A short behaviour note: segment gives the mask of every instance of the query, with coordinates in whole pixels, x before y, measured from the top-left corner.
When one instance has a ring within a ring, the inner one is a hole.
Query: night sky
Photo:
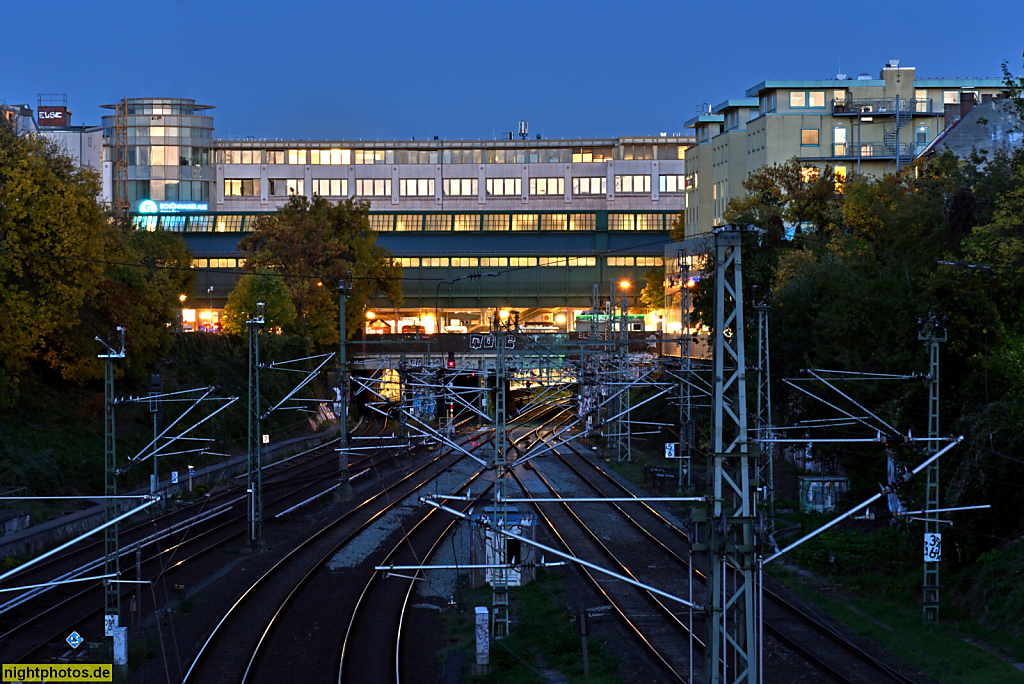
[[[742,0],[723,2],[464,2],[309,1],[275,2],[132,0],[47,0],[41,3],[4,2],[0,14],[0,37],[4,58],[0,73],[0,102],[35,106],[38,93],[67,93],[74,124],[99,124],[100,106],[125,97],[187,97],[214,106],[216,137],[306,139],[491,139],[517,129],[519,119],[529,120],[530,137],[577,138],[681,132],[701,102],[716,105],[763,80],[835,78],[836,73],[876,75],[888,59],[897,58],[921,77],[1000,76],[1003,60],[1015,75],[1022,71],[1024,4],[1021,0],[902,2],[867,0],[855,3]]]

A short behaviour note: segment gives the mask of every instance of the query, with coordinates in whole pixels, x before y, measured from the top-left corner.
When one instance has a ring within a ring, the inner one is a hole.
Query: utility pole
[[[149,409],[153,416],[153,429],[154,449],[152,458],[153,460],[153,474],[151,482],[151,494],[156,495],[159,488],[158,459],[156,446],[162,415],[162,401],[158,397],[162,392],[162,383],[161,374],[154,372],[151,376],[149,391],[150,398],[149,405]]]
[[[707,507],[695,510],[695,519],[703,529],[701,549],[707,551],[708,609],[705,671],[708,684],[733,683],[756,684],[760,681],[760,644],[758,587],[760,564],[755,528],[755,501],[756,479],[751,466],[747,420],[741,249],[743,232],[752,228],[730,224],[715,229],[715,277],[713,426],[713,440],[708,466]],[[733,567],[732,579],[726,579],[727,564]]]
[[[619,371],[616,375],[618,376],[620,385],[617,389],[619,398],[616,425],[612,428],[616,430],[617,457],[619,462],[631,462],[630,407],[630,399],[628,387],[629,378],[628,305],[627,295],[623,294],[621,298],[619,334],[620,347],[618,362]]]
[[[247,547],[251,552],[258,552],[266,549],[263,534],[262,468],[263,439],[261,425],[259,371],[259,336],[265,321],[264,316],[264,302],[259,302],[256,306],[256,314],[247,320],[248,332],[249,371],[248,444],[248,475],[247,479],[248,513],[250,532]]]
[[[504,322],[496,311],[492,323],[492,332],[496,337],[496,362],[494,483],[493,513],[495,526],[501,530],[507,529],[507,491],[506,428],[506,366],[507,336],[518,328],[518,312],[514,311]],[[495,639],[501,639],[508,635],[509,625],[508,568],[496,567],[492,574],[492,633]],[[493,537],[494,557],[492,563],[503,567],[507,562],[507,540],[503,533],[495,533]]]
[[[774,532],[774,484],[773,461],[774,444],[771,440],[773,436],[770,385],[770,369],[768,304],[763,300],[756,308],[758,315],[758,371],[757,394],[757,428],[760,453],[759,462],[759,479],[764,485],[764,503],[766,510],[765,530],[768,535],[773,538]]]
[[[678,269],[680,280],[681,329],[680,358],[681,363],[679,432],[680,442],[677,486],[681,491],[683,487],[683,468],[685,459],[686,471],[686,490],[690,491],[692,480],[692,467],[696,434],[695,424],[692,414],[692,342],[693,336],[691,328],[690,265],[691,255],[681,253],[677,258]]]
[[[940,499],[939,482],[939,466],[937,460],[927,467],[925,519],[925,554],[923,580],[923,617],[925,624],[937,624],[939,620],[940,595],[939,570],[940,557],[930,560],[929,550],[938,548],[941,553],[941,536],[937,511]],[[929,410],[928,439],[925,451],[927,455],[935,454],[939,448],[939,344],[947,340],[946,322],[932,313],[926,321],[919,321],[919,340],[928,342],[929,352]]]
[[[105,522],[108,523],[117,517],[117,496],[116,434],[115,430],[114,361],[125,358],[125,331],[123,327],[117,326],[118,346],[116,351],[106,342],[98,337],[94,338],[106,347],[107,353],[98,355],[98,358],[104,359],[105,377],[105,408],[104,419],[105,453],[104,465],[105,481]],[[105,609],[105,636],[113,636],[112,629],[119,627],[120,603],[119,585],[115,582],[104,581]],[[104,529],[104,575],[119,577],[118,524],[113,524]]]
[[[348,411],[348,380],[346,350],[347,337],[346,312],[347,298],[352,289],[352,275],[350,270],[343,278],[339,279],[337,288],[339,300],[339,353],[338,392],[339,448],[339,457],[340,485],[335,491],[335,499],[344,500],[352,497],[352,490],[349,480],[349,464],[347,423]]]

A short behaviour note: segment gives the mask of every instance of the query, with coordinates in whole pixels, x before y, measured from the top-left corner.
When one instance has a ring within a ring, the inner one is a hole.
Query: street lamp
[[[209,297],[210,322],[210,330],[212,333],[213,327],[213,310],[212,299],[213,287],[214,286],[210,285],[207,290]]]

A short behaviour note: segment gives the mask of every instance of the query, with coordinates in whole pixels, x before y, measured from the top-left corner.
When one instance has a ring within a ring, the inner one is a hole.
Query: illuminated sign
[[[53,107],[39,106],[38,117],[39,125],[55,127],[70,125],[70,114],[65,107]]]
[[[186,202],[167,201],[158,203],[152,200],[144,200],[139,205],[138,209],[139,213],[174,213],[184,211],[208,211],[208,203]]]

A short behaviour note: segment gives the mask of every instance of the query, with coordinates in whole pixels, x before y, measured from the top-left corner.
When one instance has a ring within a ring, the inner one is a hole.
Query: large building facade
[[[185,99],[130,99],[123,102],[124,182],[132,220],[140,228],[180,232],[196,257],[198,326],[205,310],[213,323],[240,273],[237,243],[259,216],[275,211],[293,194],[337,200],[352,198],[367,201],[379,244],[391,250],[403,268],[405,301],[399,309],[382,300],[374,302],[377,325],[397,332],[407,325],[474,329],[486,324],[486,312],[499,307],[519,310],[522,321],[571,330],[577,312],[590,308],[594,283],[606,297],[611,280],[630,282],[630,296],[637,301],[645,270],[661,265],[671,223],[683,207],[686,175],[684,155],[693,138],[669,135],[583,140],[510,139],[483,141],[284,141],[215,139],[211,107]],[[116,116],[103,119],[106,158],[104,174],[115,194]],[[499,275],[475,279],[455,280],[482,271]]]
[[[748,89],[742,99],[728,100],[685,123],[696,132],[696,144],[686,152],[686,236],[702,235],[723,223],[723,213],[730,198],[745,194],[742,182],[757,169],[797,158],[809,176],[831,167],[840,181],[852,173],[878,177],[911,162],[948,126],[958,118],[964,103],[990,101],[1006,88],[1001,78],[919,78],[914,67],[903,67],[893,59],[873,78],[865,73],[853,79],[841,74],[831,80],[766,80]]]

